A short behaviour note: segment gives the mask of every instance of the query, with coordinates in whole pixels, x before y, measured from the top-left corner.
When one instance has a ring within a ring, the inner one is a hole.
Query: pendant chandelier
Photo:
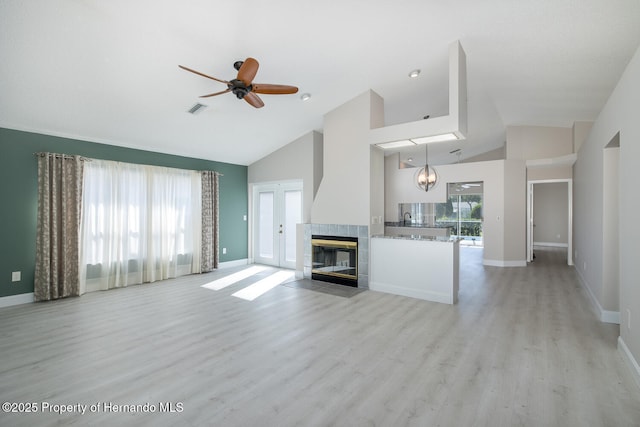
[[[418,171],[416,175],[416,183],[419,188],[424,191],[427,192],[435,186],[437,182],[437,174],[434,168],[429,166],[428,161],[428,144],[425,144],[425,166]]]

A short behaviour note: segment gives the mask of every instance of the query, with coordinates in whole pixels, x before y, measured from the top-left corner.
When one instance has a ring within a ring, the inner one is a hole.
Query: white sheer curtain
[[[200,272],[201,232],[201,181],[199,172],[154,166],[140,165],[109,161],[94,160],[85,164],[84,175],[83,217],[81,227],[81,292],[106,289],[159,280]]]

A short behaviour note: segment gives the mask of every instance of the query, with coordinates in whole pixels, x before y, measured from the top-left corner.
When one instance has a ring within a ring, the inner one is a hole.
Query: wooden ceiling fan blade
[[[294,86],[274,84],[256,84],[251,85],[253,86],[253,92],[261,94],[294,94],[298,92],[298,88]]]
[[[200,98],[204,98],[211,97],[227,93],[231,91],[230,89],[226,89],[226,90],[210,94],[200,96]]]
[[[259,65],[258,61],[253,58],[249,57],[243,63],[238,72],[237,79],[245,83],[247,86],[250,85],[258,71]]]
[[[248,103],[254,107],[256,108],[260,108],[264,106],[264,103],[258,95],[252,92],[250,92],[245,95],[243,99]]]
[[[207,78],[226,84],[229,84],[229,82],[225,80],[220,79],[204,74],[200,72],[181,65],[179,65],[179,67],[185,70],[201,76]]]

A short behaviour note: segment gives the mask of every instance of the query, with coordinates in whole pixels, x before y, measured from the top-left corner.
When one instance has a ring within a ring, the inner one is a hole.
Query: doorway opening
[[[536,180],[528,181],[527,214],[528,218],[527,235],[527,262],[531,262],[536,258],[535,247],[546,247],[566,250],[566,261],[568,265],[573,265],[572,246],[572,179],[551,179],[549,180]]]
[[[296,225],[302,222],[302,181],[297,181],[289,182],[258,184],[253,187],[253,209],[252,234],[254,262],[279,267],[294,269],[296,265]]]

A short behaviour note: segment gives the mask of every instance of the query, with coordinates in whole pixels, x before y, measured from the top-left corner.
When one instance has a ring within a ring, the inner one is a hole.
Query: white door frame
[[[573,261],[572,238],[572,208],[573,204],[572,197],[572,179],[550,179],[546,180],[529,180],[527,183],[528,192],[527,193],[527,262],[531,262],[533,259],[533,222],[534,194],[533,189],[534,184],[553,183],[566,182],[567,186],[568,216],[567,220],[568,230],[568,235],[567,264],[571,266],[574,265]]]
[[[276,196],[274,200],[274,255],[275,261],[274,265],[286,268],[295,268],[295,262],[292,264],[283,259],[284,248],[280,241],[286,237],[282,235],[283,230],[279,224],[283,224],[284,218],[279,217],[285,213],[281,211],[285,205],[278,206],[278,193],[282,194],[287,191],[301,191],[301,199],[300,212],[302,217],[303,189],[303,183],[300,179],[294,181],[283,181],[260,183],[252,184],[252,206],[250,211],[252,215],[250,223],[251,231],[251,242],[250,246],[251,254],[251,263],[255,262],[270,263],[265,260],[260,258],[256,247],[259,242],[258,235],[259,231],[258,222],[259,216],[258,212],[259,206],[258,197],[261,192],[273,191]],[[294,228],[293,233],[297,232]]]

